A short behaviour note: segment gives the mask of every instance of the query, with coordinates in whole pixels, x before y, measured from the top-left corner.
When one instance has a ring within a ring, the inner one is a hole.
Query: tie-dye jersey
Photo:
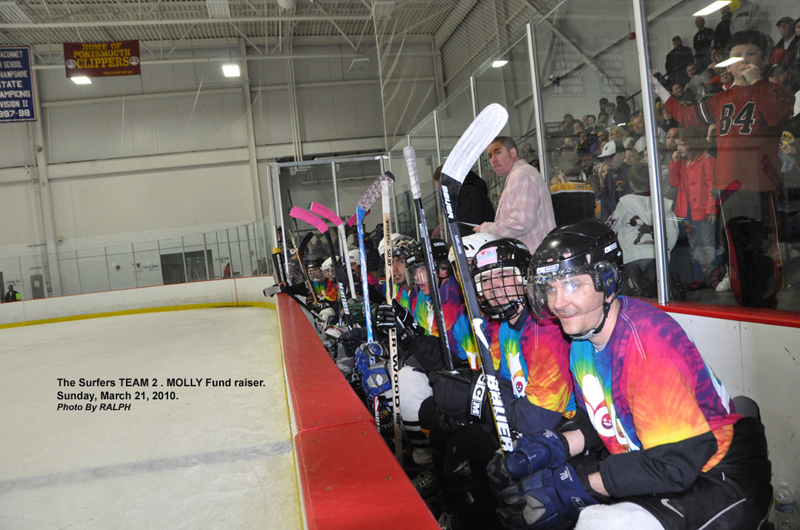
[[[495,369],[500,378],[511,381],[516,397],[526,396],[531,403],[545,409],[571,416],[570,408],[574,414],[574,407],[569,407],[572,394],[572,381],[569,371],[569,344],[563,335],[560,327],[550,320],[538,320],[528,311],[521,318],[527,319],[519,333],[505,322],[499,323],[485,319],[485,329]]]
[[[609,342],[598,353],[590,341],[573,341],[570,356],[570,368],[573,372],[576,402],[587,411],[596,430],[611,454],[618,454],[685,440],[712,431],[717,439],[718,451],[704,466],[703,471],[710,469],[724,457],[731,443],[734,423],[742,416],[735,413],[731,399],[721,382],[702,358],[694,344],[676,321],[666,313],[642,301],[620,296],[620,313]]]
[[[451,352],[463,361],[467,361],[473,370],[479,370],[479,366],[477,346],[469,321],[461,289],[458,280],[453,276],[449,276],[440,287],[440,294],[442,305],[443,318],[447,329],[447,337]]]
[[[327,280],[319,282],[312,280],[312,287],[317,298],[317,299],[321,301],[326,299],[325,295],[326,291],[326,286]]]
[[[413,314],[415,310],[415,306],[416,298],[419,292],[419,287],[415,286],[410,290],[402,288],[396,284],[393,287],[393,299],[397,301],[408,311]],[[385,297],[386,291],[386,282],[384,282],[381,287],[381,292]]]
[[[338,285],[334,282],[326,281],[324,285],[324,291],[322,294],[325,300],[333,302],[337,301],[339,298]]]
[[[414,316],[416,322],[425,332],[428,335],[438,336],[438,327],[435,320],[434,312],[430,296],[425,294],[420,290],[416,297]]]

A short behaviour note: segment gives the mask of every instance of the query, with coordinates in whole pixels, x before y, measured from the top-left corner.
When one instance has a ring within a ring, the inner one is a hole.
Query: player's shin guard
[[[399,371],[400,398],[401,404],[400,408],[402,423],[409,441],[412,447],[413,462],[417,465],[423,466],[432,464],[431,447],[427,436],[421,429],[419,418],[419,412],[422,402],[433,394],[426,375],[410,366],[406,366]]]

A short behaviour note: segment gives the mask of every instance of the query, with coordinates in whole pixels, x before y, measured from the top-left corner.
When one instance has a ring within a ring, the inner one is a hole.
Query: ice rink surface
[[[282,364],[277,316],[273,310],[254,308],[221,308],[118,316],[0,330],[0,530],[109,529],[293,529],[302,527]],[[58,392],[94,394],[93,413],[86,410],[87,399],[58,400]],[[115,380],[115,387],[79,386],[81,380]],[[131,394],[131,399],[100,399],[102,391]],[[121,386],[121,379],[147,379],[148,386]],[[193,380],[194,386],[167,387],[167,379]],[[236,387],[236,380],[263,381],[263,386]],[[80,411],[57,410],[59,403],[84,406]],[[130,410],[99,410],[102,403],[114,408],[130,403]],[[231,386],[209,386],[207,380],[231,381]],[[74,381],[75,387],[59,386],[59,378]],[[163,392],[174,392],[177,399],[160,399]]]

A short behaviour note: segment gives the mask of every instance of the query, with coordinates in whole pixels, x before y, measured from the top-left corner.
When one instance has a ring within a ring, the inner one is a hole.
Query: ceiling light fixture
[[[79,77],[75,77],[69,78],[76,84],[81,85],[85,85],[92,84],[91,79],[87,77],[83,76]]]
[[[223,64],[223,72],[224,76],[229,78],[234,77],[240,77],[240,69],[238,64]]]
[[[694,17],[698,17],[708,15],[713,13],[730,4],[732,1],[723,0],[719,0],[721,1],[716,1],[692,15]]]
[[[508,60],[504,60],[500,59],[499,60],[495,60],[492,64],[493,69],[494,68],[500,68],[504,66],[508,63]]]

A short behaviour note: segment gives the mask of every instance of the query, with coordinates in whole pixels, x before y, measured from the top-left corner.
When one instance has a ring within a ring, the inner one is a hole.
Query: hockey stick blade
[[[476,118],[457,142],[447,159],[442,169],[442,173],[462,183],[469,171],[489,144],[502,130],[508,120],[508,113],[501,105],[494,103],[487,106]]]
[[[332,223],[336,226],[342,225],[343,223],[342,219],[331,210],[320,203],[315,202],[311,204],[310,211],[313,213],[326,219]]]
[[[307,210],[305,210],[299,207],[293,207],[289,213],[290,217],[301,220],[317,228],[323,235],[329,228],[325,222],[321,219]]]

